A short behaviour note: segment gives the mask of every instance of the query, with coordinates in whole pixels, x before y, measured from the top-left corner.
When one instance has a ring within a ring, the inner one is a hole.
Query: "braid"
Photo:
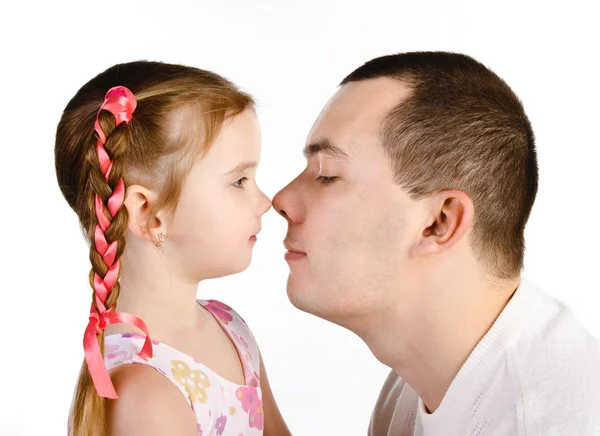
[[[125,126],[115,126],[114,116],[104,111],[100,111],[96,125],[98,133],[97,147],[86,159],[90,169],[87,178],[90,190],[88,208],[94,218],[88,227],[88,235],[90,242],[90,259],[92,266],[90,274],[90,284],[95,293],[92,304],[99,313],[115,309],[119,293],[120,259],[125,247],[125,237],[128,221],[128,213],[123,204],[125,190],[123,178],[121,176],[124,165],[124,156],[128,140]]]
[[[104,348],[104,330],[108,325],[121,322],[128,322],[142,329],[146,334],[146,342],[140,355],[145,358],[153,354],[146,326],[142,321],[132,315],[115,312],[119,294],[120,258],[125,248],[125,238],[128,222],[128,211],[123,205],[125,190],[123,176],[125,165],[125,154],[129,140],[129,131],[126,126],[122,126],[123,121],[128,122],[135,108],[135,100],[130,91],[121,86],[110,90],[98,114],[94,127],[97,137],[96,147],[88,150],[84,160],[86,183],[87,228],[90,245],[90,259],[92,266],[90,273],[90,284],[93,290],[90,320],[84,335],[84,346],[86,358],[81,371],[76,397],[77,403],[83,405],[73,411],[73,435],[106,435],[106,398],[118,398],[103,362]]]

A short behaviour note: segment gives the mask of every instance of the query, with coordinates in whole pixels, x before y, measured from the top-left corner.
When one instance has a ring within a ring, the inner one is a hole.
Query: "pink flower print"
[[[243,352],[241,357],[248,363],[251,363],[252,359],[251,355],[249,351],[249,347],[246,341],[240,336],[238,336],[236,332],[232,331],[231,334],[235,342]]]
[[[121,364],[126,357],[127,356],[127,352],[123,350],[119,350],[119,346],[116,344],[110,344],[105,347],[105,360],[111,360],[113,365],[117,365]]]
[[[225,304],[215,300],[209,300],[209,302],[206,306],[207,309],[217,317],[226,325],[233,320],[232,314],[227,313],[232,311],[233,309]]]
[[[240,346],[240,348],[242,348],[246,350],[249,348],[247,342],[240,336],[234,331],[231,331],[231,335],[234,340],[234,342]]]
[[[223,434],[227,420],[227,418],[225,415],[221,414],[221,415],[216,421],[215,428],[216,432],[216,436],[220,436]]]
[[[197,424],[197,432],[198,436],[202,436],[203,434],[203,432],[201,428],[201,424]]]
[[[253,375],[250,381],[250,385],[253,387],[258,387],[259,385],[259,378],[258,374],[254,371]]]
[[[243,410],[249,414],[249,426],[263,431],[264,420],[262,402],[258,395],[257,389],[254,387],[240,387],[236,392],[236,397],[240,400]]]
[[[146,336],[138,333],[136,332],[131,332],[133,333],[128,333],[122,334],[122,337],[125,338],[130,338],[146,340]],[[151,341],[153,345],[158,345],[159,343],[159,341],[151,340],[153,341]]]

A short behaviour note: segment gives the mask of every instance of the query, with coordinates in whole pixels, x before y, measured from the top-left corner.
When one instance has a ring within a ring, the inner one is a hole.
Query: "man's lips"
[[[288,261],[292,261],[301,259],[305,257],[306,257],[306,252],[303,251],[298,248],[297,248],[290,244],[286,241],[284,241],[284,246],[287,250],[287,251],[284,256],[285,260]]]
[[[284,242],[284,247],[290,252],[307,255],[305,254],[307,253],[293,246],[285,241]]]

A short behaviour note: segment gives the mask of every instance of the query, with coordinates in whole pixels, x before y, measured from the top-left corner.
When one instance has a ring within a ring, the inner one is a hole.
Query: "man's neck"
[[[398,301],[389,307],[361,322],[361,327],[352,330],[360,336],[379,360],[391,368],[418,393],[431,414],[438,408],[451,384],[472,351],[489,330],[515,291],[519,282],[519,278],[494,286],[484,280],[465,280],[461,282],[430,283],[425,287],[410,292],[415,297],[409,302]]]

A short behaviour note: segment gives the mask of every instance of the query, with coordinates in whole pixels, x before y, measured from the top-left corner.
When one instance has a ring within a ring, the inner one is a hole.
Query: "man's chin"
[[[301,311],[332,322],[334,318],[337,318],[337,307],[332,307],[332,303],[325,298],[324,299],[325,293],[321,292],[315,292],[315,287],[301,286],[294,284],[292,280],[288,279],[287,292],[288,299],[295,308]]]
[[[298,283],[295,283],[294,279],[291,275],[288,277],[287,290],[287,295],[289,300],[294,307],[301,311],[318,316],[319,302],[315,300],[313,293],[312,288],[307,286],[302,286]]]

